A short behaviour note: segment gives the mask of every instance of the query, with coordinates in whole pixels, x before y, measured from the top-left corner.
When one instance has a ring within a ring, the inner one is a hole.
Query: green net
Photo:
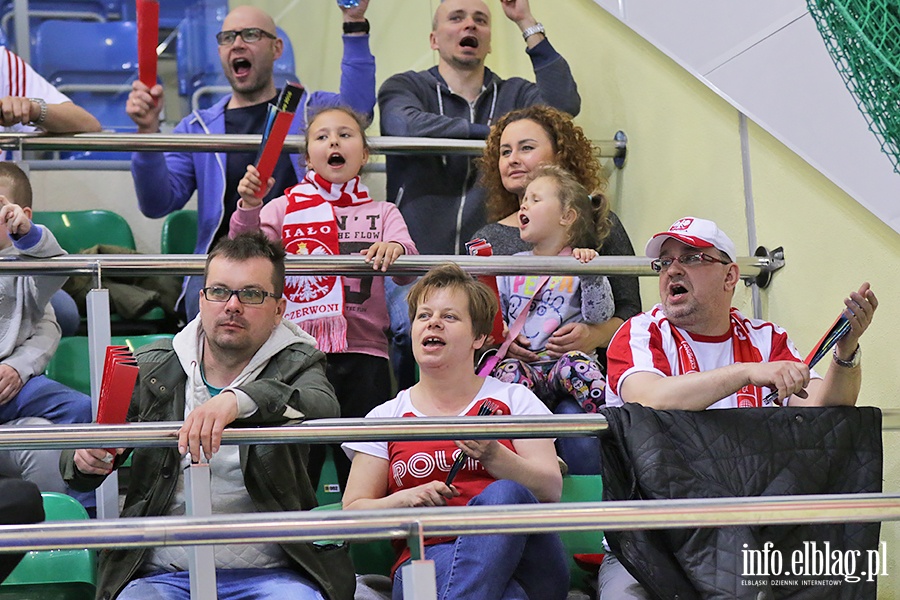
[[[830,54],[841,76],[867,121],[870,129],[880,141],[883,150],[890,158],[896,172],[900,173],[900,9],[896,0],[807,0],[808,7]]]

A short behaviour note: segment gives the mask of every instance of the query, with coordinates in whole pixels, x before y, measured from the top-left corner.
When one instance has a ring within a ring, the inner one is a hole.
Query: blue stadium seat
[[[190,100],[192,110],[209,107],[226,94],[230,93],[231,89],[222,71],[215,36],[228,12],[227,7],[200,4],[188,10],[187,17],[178,30],[176,55],[179,87],[179,95]],[[276,87],[280,88],[288,81],[297,82],[293,46],[284,31],[277,27],[277,34],[284,42],[284,51],[281,58],[275,62],[273,74],[275,79]]]
[[[91,21],[101,22],[109,19],[118,17],[121,9],[119,0],[28,0],[29,27],[33,44],[36,30],[43,21],[50,19],[57,19]],[[15,45],[14,10],[14,0],[1,0],[0,5],[0,28],[13,49]]]
[[[38,28],[32,53],[32,67],[75,102],[96,116],[105,130],[124,131],[136,131],[136,126],[124,110],[132,81],[137,77],[137,36],[135,22],[87,22],[52,20],[43,22]]]
[[[227,7],[227,0],[161,0],[160,5],[159,23],[161,30],[174,29],[178,27],[185,18],[187,11],[196,7]],[[135,0],[122,0],[121,5],[122,19],[135,20],[136,16],[136,4]]]

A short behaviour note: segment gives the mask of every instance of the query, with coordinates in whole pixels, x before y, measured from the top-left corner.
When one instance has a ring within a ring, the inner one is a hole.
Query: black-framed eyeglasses
[[[702,252],[686,254],[676,257],[669,257],[656,259],[651,261],[651,267],[655,272],[660,273],[667,271],[675,261],[688,268],[705,263],[716,263],[728,265],[732,262],[711,256]]]
[[[218,45],[223,46],[231,46],[239,35],[245,43],[253,43],[257,42],[264,36],[274,40],[278,37],[262,29],[253,27],[255,28],[246,28],[239,30],[224,30],[217,33],[216,38]]]
[[[228,302],[232,296],[236,296],[241,304],[252,305],[257,305],[261,304],[265,301],[266,297],[279,298],[275,293],[271,293],[263,290],[252,288],[248,288],[235,290],[227,288],[215,286],[202,288],[202,292],[206,300],[213,302]]]

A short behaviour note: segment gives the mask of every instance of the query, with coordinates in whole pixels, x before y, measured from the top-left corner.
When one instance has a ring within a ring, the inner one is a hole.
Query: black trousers
[[[334,388],[341,408],[341,417],[364,417],[375,407],[389,400],[391,396],[390,366],[387,359],[360,353],[329,353],[327,357],[326,376]],[[325,457],[326,444],[311,444],[308,471],[313,486],[317,489]],[[339,444],[331,444],[339,484],[343,493],[346,486],[351,464]]]
[[[8,525],[38,523],[44,521],[45,517],[41,495],[37,486],[24,480],[9,478],[0,478],[0,524]],[[0,553],[0,581],[5,580],[18,564],[24,556],[24,553]]]

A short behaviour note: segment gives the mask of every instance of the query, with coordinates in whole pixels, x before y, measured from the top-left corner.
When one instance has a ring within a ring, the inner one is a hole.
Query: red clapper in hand
[[[266,126],[262,137],[260,155],[256,165],[262,185],[256,197],[261,198],[265,195],[267,183],[273,172],[283,148],[284,142],[289,130],[304,90],[303,86],[298,83],[287,83],[278,98],[275,105],[270,105]]]
[[[108,346],[104,362],[104,367],[101,382],[97,418],[97,424],[122,424],[126,423],[127,413],[137,379],[139,368],[130,350],[125,346]],[[111,455],[115,456],[115,449],[106,449]]]
[[[826,333],[805,359],[804,362],[811,370],[850,329],[850,321],[841,313]],[[763,405],[769,405],[777,399],[778,395],[777,389],[767,395],[763,400]]]
[[[159,28],[159,2],[155,0],[136,0],[138,60],[139,80],[149,88],[157,84],[157,51]]]

